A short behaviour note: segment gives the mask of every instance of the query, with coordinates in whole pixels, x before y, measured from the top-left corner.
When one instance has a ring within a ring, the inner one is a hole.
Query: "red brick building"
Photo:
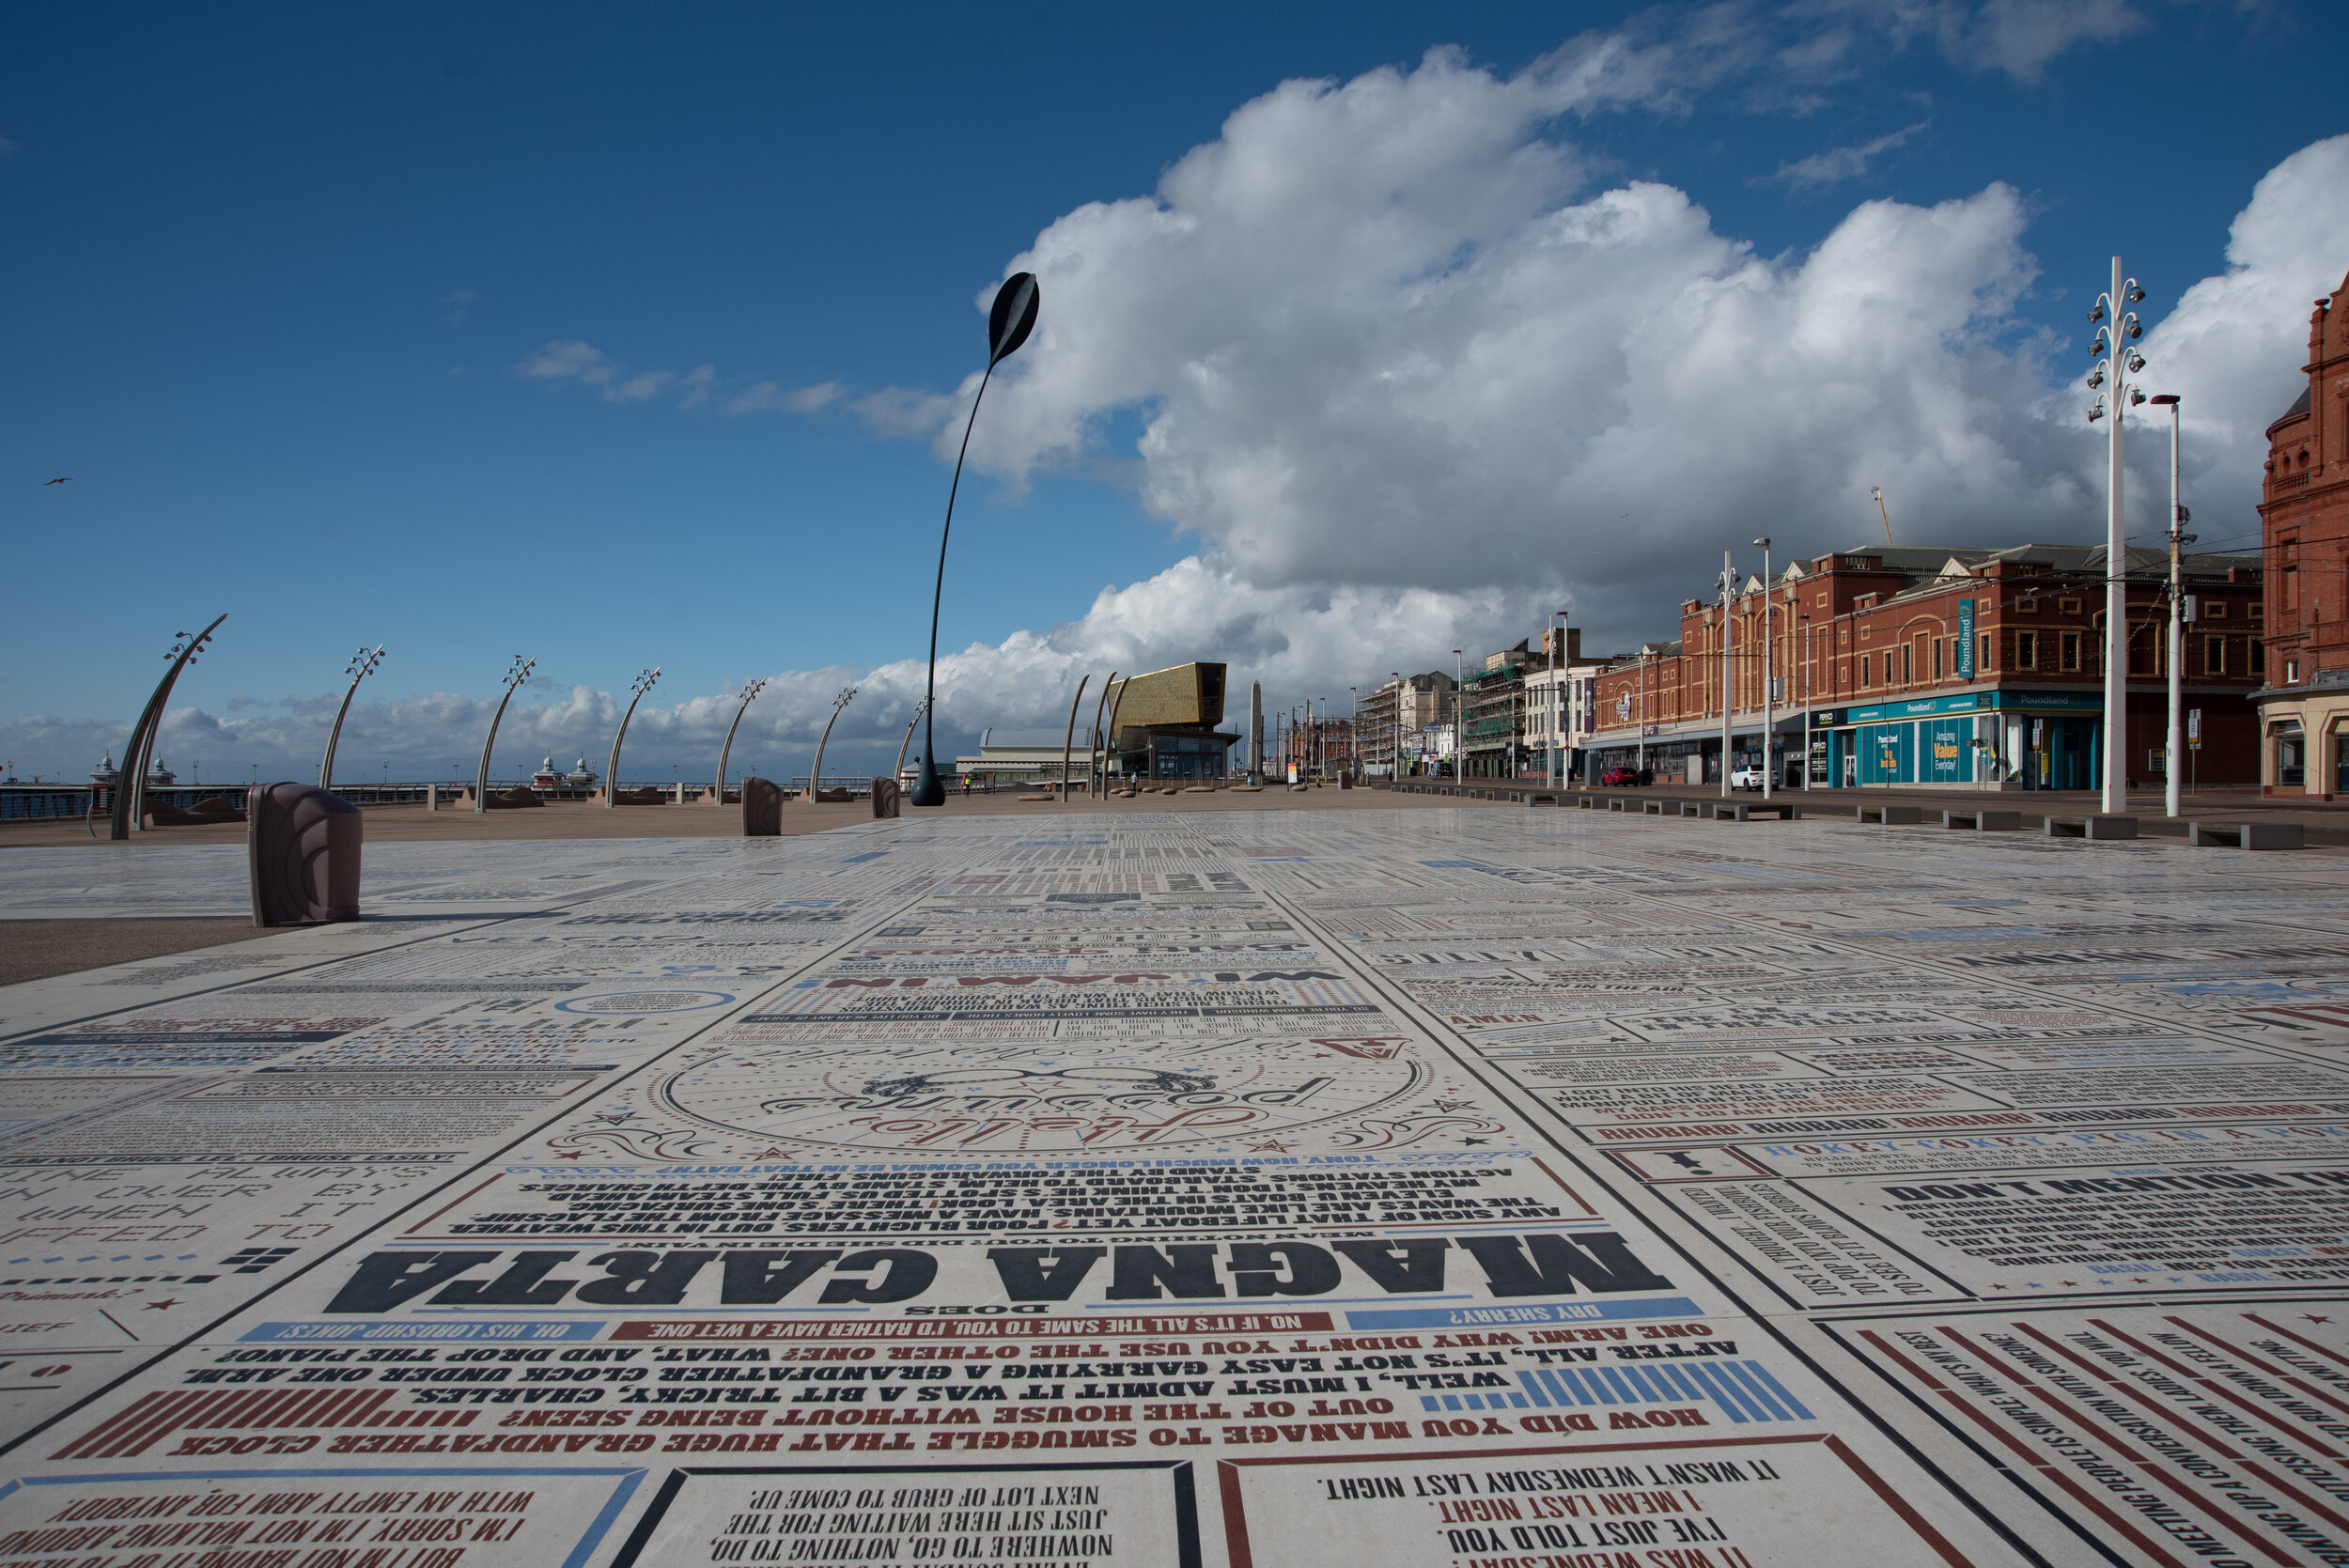
[[[2089,789],[2101,782],[2105,553],[2101,547],[2024,546],[2008,549],[1865,549],[1792,564],[1768,588],[1750,578],[1733,599],[1725,622],[1719,602],[1685,601],[1680,641],[1599,676],[1598,730],[1582,760],[1585,778],[1617,766],[1642,766],[1660,782],[1718,782],[1723,683],[1732,699],[1731,767],[1763,760],[1763,623],[1769,622],[1772,686],[1771,765],[1786,785],[1935,784],[1984,789]],[[2258,726],[2249,696],[2264,683],[2260,557],[2249,554],[2188,555],[2183,574],[2199,613],[2186,639],[2185,706],[2201,713],[2201,743],[2188,759],[2197,784],[2250,783],[2258,774]],[[2129,552],[2127,753],[2132,784],[2158,782],[2166,759],[2167,551]]]
[[[2349,318],[2337,303],[2349,295],[2349,276],[2339,294],[2317,302],[2310,318],[2305,387],[2293,406],[2266,431],[2271,443],[2260,508],[2266,562],[2267,674],[2271,684],[2257,694],[2263,734],[2261,783],[2268,794],[2332,800],[2349,795]]]

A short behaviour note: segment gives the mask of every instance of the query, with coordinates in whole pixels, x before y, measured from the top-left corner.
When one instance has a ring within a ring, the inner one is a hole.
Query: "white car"
[[[1760,791],[1764,785],[1764,771],[1759,766],[1749,765],[1737,768],[1732,772],[1731,784],[1734,789]]]

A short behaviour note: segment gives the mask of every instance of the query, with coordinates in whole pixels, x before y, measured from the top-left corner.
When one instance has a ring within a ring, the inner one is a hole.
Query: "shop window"
[[[1859,661],[1859,688],[1865,690],[1871,683],[1871,657],[1863,655]]]
[[[2141,623],[2131,627],[2127,645],[2127,659],[2129,673],[2134,675],[2156,675],[2157,641],[2153,628]]]
[[[2059,600],[2059,610],[2063,614],[2078,614],[2081,611],[2082,605],[2081,600],[2076,598],[2063,598]]]
[[[2082,640],[2080,634],[2074,632],[2061,633],[2060,648],[2061,668],[2065,671],[2077,671],[2081,669]]]
[[[2266,671],[2266,662],[2264,643],[2255,637],[2250,642],[2249,660],[2251,675],[2263,677]]]
[[[2037,668],[2037,635],[2035,631],[2024,630],[2015,633],[2016,666],[2021,669],[2029,670]]]
[[[2205,674],[2223,675],[2226,672],[2226,638],[2218,636],[2205,638]]]
[[[2276,742],[2277,783],[2281,785],[2299,785],[2305,783],[2305,771],[2303,760],[2303,737],[2297,733],[2279,736]]]
[[[2208,620],[2228,619],[2228,606],[2226,601],[2210,598],[2204,598],[2199,608],[2201,617]]]
[[[2017,599],[2012,608],[2015,613],[2028,614],[2036,613],[2040,608],[2036,596],[2026,596]]]
[[[1914,671],[1913,649],[1910,644],[1904,644],[1901,648],[1901,684],[1905,686],[1914,683]]]
[[[1937,681],[1944,677],[1944,639],[1935,638],[1932,644],[1932,676]]]
[[[2253,621],[2264,621],[2264,603],[2261,601],[2253,601],[2248,605],[2248,614]]]
[[[1976,665],[1977,674],[1986,673],[1993,665],[1994,640],[1991,633],[1980,633]]]
[[[2286,660],[2284,680],[2286,684],[2296,684],[2299,679],[2299,661],[2295,660]]]

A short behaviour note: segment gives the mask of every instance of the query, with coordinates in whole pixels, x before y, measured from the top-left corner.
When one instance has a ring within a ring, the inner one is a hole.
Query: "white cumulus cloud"
[[[1290,82],[1234,114],[1220,137],[1173,165],[1153,196],[1084,206],[1055,222],[1013,263],[1040,276],[1043,322],[982,420],[972,460],[1010,477],[1081,459],[1119,414],[1138,420],[1142,503],[1197,539],[1208,567],[1259,587],[1336,582],[1451,592],[1540,582],[1578,593],[1594,607],[1661,580],[1702,579],[1703,551],[1768,532],[1791,549],[1835,549],[1870,522],[1869,486],[1885,486],[1912,537],[1957,540],[2076,530],[2094,461],[2085,436],[2050,421],[2047,365],[2014,306],[2036,276],[2017,193],[2000,184],[1928,208],[1880,201],[1856,207],[1807,256],[1760,258],[1673,186],[1641,181],[1590,192],[1577,155],[1547,132],[1588,84],[1552,70],[1502,80],[1439,51],[1412,71],[1377,70],[1346,84]],[[961,431],[951,417],[936,427],[943,456]]]
[[[2180,395],[2186,498],[2203,541],[2258,532],[2256,505],[2266,448],[2265,430],[2304,390],[2308,323],[2314,302],[2341,287],[2349,269],[2349,133],[2322,140],[2290,156],[2264,176],[2231,228],[2226,272],[2198,281],[2147,333],[2139,349],[2149,363],[2141,380],[2148,390]],[[2137,452],[2166,458],[2167,432],[2144,418],[2151,409],[2139,411]]]

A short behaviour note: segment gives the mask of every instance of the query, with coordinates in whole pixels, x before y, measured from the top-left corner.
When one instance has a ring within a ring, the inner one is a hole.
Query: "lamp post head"
[[[2176,395],[2155,395],[2150,398],[2151,403],[2156,406],[2167,406],[2175,407],[2180,404],[2181,398]]]
[[[1018,350],[1027,340],[1036,321],[1041,294],[1034,273],[1022,272],[1012,275],[1000,287],[989,312],[990,367]]]
[[[1752,542],[1755,548],[1768,549],[1773,541],[1767,536],[1755,538]]]

